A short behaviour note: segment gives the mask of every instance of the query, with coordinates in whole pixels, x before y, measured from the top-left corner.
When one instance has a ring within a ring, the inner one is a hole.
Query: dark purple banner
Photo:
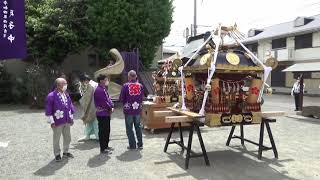
[[[0,0],[0,30],[0,60],[10,59],[15,58],[25,58],[27,54],[26,40],[25,19],[25,9],[24,0]]]
[[[138,72],[139,64],[139,56],[138,52],[121,52],[122,57],[125,63],[125,67],[123,73],[127,73],[131,70],[134,70]]]

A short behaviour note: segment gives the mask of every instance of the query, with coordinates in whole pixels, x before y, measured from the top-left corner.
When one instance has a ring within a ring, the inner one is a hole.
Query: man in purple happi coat
[[[53,147],[55,159],[57,162],[61,161],[61,154],[60,156],[61,151],[59,142],[62,133],[63,139],[63,157],[68,158],[73,158],[72,154],[67,151],[69,151],[69,147],[71,140],[70,126],[74,125],[73,124],[73,115],[75,111],[71,100],[69,96],[66,92],[67,86],[67,82],[64,78],[59,78],[55,80],[56,86],[55,90],[51,92],[47,95],[45,109],[45,114],[48,119],[48,123],[50,124],[53,131]]]
[[[105,86],[108,86],[109,82],[108,78],[104,75],[100,75],[97,77],[97,81],[99,84],[95,90],[94,95],[94,101],[96,109],[96,114],[98,122],[99,133],[100,152],[106,154],[113,150],[113,148],[109,147],[110,130],[110,126],[111,114],[114,110],[114,106],[109,95],[107,91],[107,87]]]
[[[142,103],[144,94],[144,90],[143,86],[139,83],[137,81],[137,75],[135,71],[131,70],[128,74],[128,79],[129,81],[123,85],[119,99],[123,104],[123,111],[125,115],[126,132],[129,141],[129,145],[128,149],[135,149],[138,145],[138,149],[142,149],[143,147],[142,136],[142,132],[140,120],[140,116],[142,108]],[[135,129],[137,140],[137,145],[133,130],[133,124]]]

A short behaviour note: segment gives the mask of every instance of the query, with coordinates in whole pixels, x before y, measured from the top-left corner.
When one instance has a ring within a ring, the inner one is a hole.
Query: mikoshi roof
[[[253,72],[261,72],[265,69],[261,66],[256,65],[250,57],[238,52],[234,51],[233,53],[237,55],[239,59],[240,60],[238,64],[234,65],[230,63],[229,62],[226,57],[228,53],[229,52],[219,52],[217,57],[216,64],[216,70],[220,71],[229,72],[231,71],[236,72],[252,71]],[[185,71],[196,72],[202,71],[207,72],[208,69],[211,63],[207,63],[203,65],[200,64],[200,60],[202,56],[201,56],[196,59],[192,60],[188,65],[188,66],[184,68]],[[184,63],[186,62],[185,60]]]
[[[229,49],[227,51],[223,51],[221,50],[218,54],[216,64],[216,70],[241,72],[246,71],[251,71],[255,72],[259,71],[259,72],[263,71],[263,67],[256,64],[249,55],[242,51]],[[188,61],[191,56],[196,52],[197,48],[203,44],[205,40],[209,35],[206,33],[207,34],[203,34],[190,38],[189,39],[187,45],[182,49],[182,53],[181,58],[184,64]],[[193,60],[189,63],[187,67],[184,68],[185,71],[193,72],[197,72],[202,71],[206,73],[210,65],[210,63],[203,65],[200,64],[201,57],[205,55],[208,51],[204,47]],[[237,65],[234,65],[230,64],[226,57],[229,51],[234,53],[239,57],[240,61]],[[213,41],[209,42],[214,44]],[[212,55],[213,57],[213,52]]]
[[[320,62],[312,62],[310,63],[301,63],[295,64],[283,70],[283,72],[320,72]]]

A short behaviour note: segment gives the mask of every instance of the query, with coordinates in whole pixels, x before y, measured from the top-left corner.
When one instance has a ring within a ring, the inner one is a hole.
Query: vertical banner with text
[[[24,0],[0,0],[0,30],[0,60],[16,58],[22,59],[27,56],[26,38],[25,19],[25,4]]]

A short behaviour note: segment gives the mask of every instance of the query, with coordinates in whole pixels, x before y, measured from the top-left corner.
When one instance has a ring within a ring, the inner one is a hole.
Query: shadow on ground
[[[74,144],[73,143],[71,149],[84,150],[89,150],[97,148],[99,148],[99,142],[96,140],[90,140],[83,142],[79,142]]]
[[[37,176],[50,176],[55,174],[55,172],[62,168],[68,163],[68,159],[64,159],[60,162],[56,162],[55,160],[50,161],[48,164],[43,167],[39,169],[35,172],[33,174]]]
[[[264,157],[263,155],[264,151],[262,154],[262,158],[261,160],[267,163],[272,164],[279,167],[283,167],[285,166],[280,163],[284,162],[287,162],[294,161],[294,159],[275,159],[277,158],[269,159]],[[244,146],[229,146],[229,147],[238,151],[243,154],[247,154],[253,157],[258,157],[258,150],[251,151],[247,150],[248,149]],[[270,151],[272,151],[271,149]]]
[[[88,160],[87,166],[91,168],[95,168],[103,165],[107,163],[106,162],[111,158],[108,155],[104,154],[98,154]]]
[[[306,123],[315,124],[316,125],[320,125],[320,119],[311,118],[305,119],[298,119],[290,117],[289,116],[290,119],[301,122]]]
[[[167,138],[170,130],[171,129],[158,129],[160,130],[155,130],[154,133],[152,133],[148,130],[144,130],[143,133],[145,136],[142,138],[149,139],[163,139],[165,142]],[[231,126],[226,126],[224,127],[211,128],[207,127],[200,127],[201,132],[202,136],[205,136],[205,134],[210,133],[225,131],[227,132],[231,130]],[[179,133],[179,129],[177,128],[175,128],[172,134],[171,140],[176,140],[180,138]],[[189,127],[184,127],[182,128],[183,132],[183,136],[185,140],[186,143],[188,141],[186,141],[189,136]],[[195,130],[194,133],[194,137],[196,133],[196,131]]]
[[[126,151],[119,156],[115,157],[120,161],[129,162],[138,160],[142,158],[142,156],[139,150],[130,150]]]
[[[279,172],[270,166],[270,164],[276,164],[277,166],[281,166],[280,161],[276,160],[266,160],[265,158],[261,161],[257,160],[256,156],[254,157],[248,157],[243,155],[243,152],[238,152],[230,150],[224,151],[207,152],[211,166],[206,166],[203,157],[195,158],[190,159],[189,164],[189,168],[184,173],[172,174],[167,175],[168,178],[181,178],[189,176],[192,176],[196,179],[235,179],[239,180],[256,179],[263,180],[278,179],[282,179],[295,180],[287,176],[287,172]],[[161,162],[155,162],[156,166],[157,164],[176,163],[180,168],[185,169],[185,159],[180,152],[175,152],[173,153],[168,153],[169,160]]]

